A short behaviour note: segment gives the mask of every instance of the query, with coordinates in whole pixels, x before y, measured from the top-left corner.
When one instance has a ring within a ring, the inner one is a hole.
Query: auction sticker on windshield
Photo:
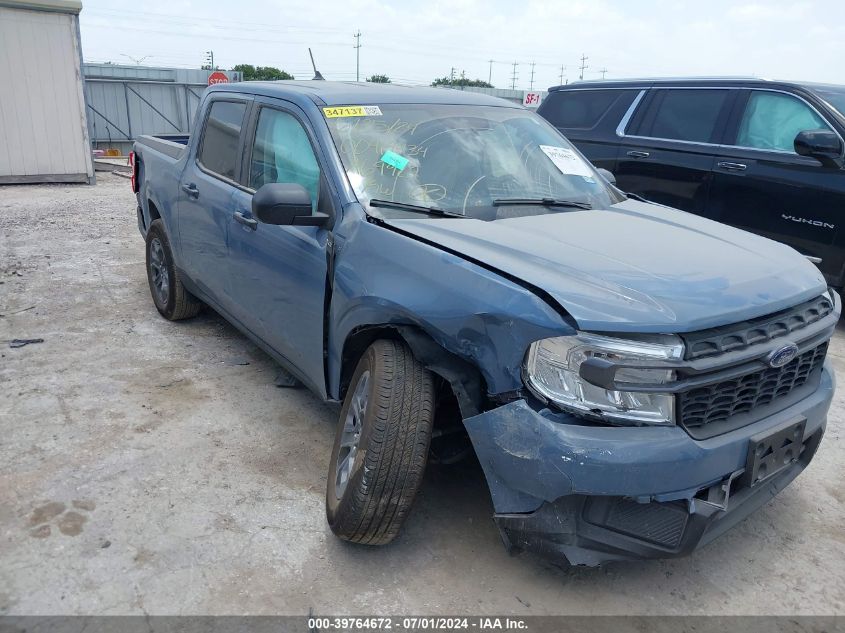
[[[404,170],[410,160],[392,151],[388,150],[380,158],[381,162],[393,167],[399,171]]]
[[[360,117],[373,116],[383,116],[379,106],[338,106],[334,107],[324,107],[323,111],[326,118]]]
[[[543,145],[539,145],[540,148],[564,175],[575,175],[587,178],[592,178],[593,174],[590,168],[573,150],[562,147]]]

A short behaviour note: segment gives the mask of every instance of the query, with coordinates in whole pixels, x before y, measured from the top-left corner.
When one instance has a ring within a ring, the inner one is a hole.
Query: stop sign
[[[211,73],[208,79],[208,85],[218,84],[223,83],[229,83],[229,79],[225,73],[218,71],[214,71],[216,72]]]

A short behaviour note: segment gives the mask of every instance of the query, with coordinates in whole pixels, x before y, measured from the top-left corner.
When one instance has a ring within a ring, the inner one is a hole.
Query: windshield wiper
[[[494,206],[516,205],[535,206],[564,207],[575,208],[587,210],[592,209],[592,205],[588,202],[584,202],[551,198],[500,198],[492,200]]]
[[[467,218],[465,215],[444,210],[437,207],[416,205],[408,203],[378,199],[371,199],[368,204],[373,207],[377,207],[394,209],[435,216],[446,217]]]

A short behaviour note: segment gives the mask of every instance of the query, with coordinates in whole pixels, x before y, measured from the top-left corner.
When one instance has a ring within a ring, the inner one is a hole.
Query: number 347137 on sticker
[[[324,116],[328,118],[359,117],[374,116],[383,116],[379,106],[335,106],[331,107],[323,107]]]

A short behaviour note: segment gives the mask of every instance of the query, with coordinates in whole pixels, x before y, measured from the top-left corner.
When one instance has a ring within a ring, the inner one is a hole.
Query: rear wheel
[[[427,460],[434,415],[435,392],[433,375],[421,365],[401,341],[378,340],[367,349],[355,370],[342,407],[329,469],[326,500],[327,518],[332,531],[344,540],[373,545],[389,543],[398,533],[422,480]]]
[[[202,307],[202,303],[184,288],[179,274],[175,267],[171,248],[162,221],[158,219],[151,224],[146,237],[146,263],[149,286],[155,306],[162,315],[169,320],[179,320],[195,316]]]

